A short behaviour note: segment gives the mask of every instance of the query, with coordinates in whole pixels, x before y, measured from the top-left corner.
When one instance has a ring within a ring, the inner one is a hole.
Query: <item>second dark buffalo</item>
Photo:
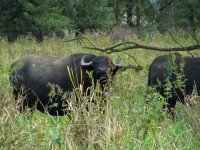
[[[148,79],[148,86],[150,87],[154,87],[156,91],[166,98],[167,104],[163,107],[168,108],[169,111],[173,109],[175,106],[177,101],[181,101],[184,105],[186,102],[184,98],[185,96],[190,95],[191,95],[194,90],[196,89],[199,96],[200,92],[200,58],[198,57],[183,57],[181,54],[177,53],[172,53],[172,54],[160,56],[154,59],[150,67]]]
[[[81,89],[81,92],[87,95],[89,94],[89,90],[91,86],[100,83],[101,90],[104,91],[108,82],[118,70],[122,66],[122,62],[120,59],[119,63],[114,63],[109,57],[103,56],[97,56],[90,54],[76,54],[66,57],[62,58],[52,57],[47,57],[30,54],[15,62],[11,65],[11,69],[10,82],[13,87],[13,92],[16,100],[20,94],[24,96],[24,100],[20,103],[19,110],[24,111],[28,107],[30,108],[37,107],[35,108],[42,112],[47,112],[51,115],[63,115],[68,114],[66,104],[64,104],[60,96],[56,97],[56,96],[50,98],[51,86],[59,86],[59,88],[68,93],[72,92],[75,89]]]

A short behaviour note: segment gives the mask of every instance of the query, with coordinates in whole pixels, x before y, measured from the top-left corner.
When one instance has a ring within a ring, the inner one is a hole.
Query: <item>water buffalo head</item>
[[[98,80],[100,82],[101,86],[104,86],[108,81],[109,77],[111,77],[112,78],[113,76],[117,71],[123,65],[123,61],[120,59],[118,63],[113,62],[111,59],[105,56],[98,56],[94,57],[91,61],[87,62],[85,58],[87,57],[84,55],[81,60],[81,66],[83,67],[87,67],[92,69],[93,71],[93,75],[94,79]]]

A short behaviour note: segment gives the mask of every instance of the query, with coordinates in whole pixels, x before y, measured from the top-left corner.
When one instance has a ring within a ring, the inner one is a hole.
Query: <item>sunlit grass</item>
[[[94,109],[89,112],[74,108],[73,117],[71,120],[67,117],[53,117],[39,112],[35,110],[32,115],[29,113],[21,114],[17,111],[9,81],[9,67],[11,63],[25,55],[31,53],[49,56],[56,56],[61,57],[76,53],[91,53],[99,55],[103,53],[85,49],[77,42],[63,42],[54,40],[41,43],[37,43],[33,40],[25,39],[21,39],[16,42],[10,44],[5,40],[0,40],[0,134],[0,149],[89,149],[138,149],[146,149],[150,150],[159,149],[199,149],[200,145],[199,141],[200,139],[200,122],[199,117],[200,111],[199,107],[185,106],[178,104],[176,112],[176,117],[172,119],[165,114],[158,114],[156,113],[146,114],[144,107],[144,99],[146,91],[148,72],[148,68],[153,59],[157,56],[166,53],[162,52],[149,51],[140,49],[127,51],[134,57],[140,65],[144,66],[144,70],[140,72],[136,72],[132,70],[128,70],[124,72],[120,71],[114,79],[113,88],[109,96],[109,101],[105,108],[105,113],[94,113]],[[171,41],[169,34],[149,42],[151,45],[163,47],[178,46],[172,39]],[[109,56],[116,59],[118,54],[123,58],[126,65],[130,64],[137,65],[135,60],[122,53],[117,53]],[[100,47],[105,47],[110,45],[109,38],[102,38],[93,40]],[[191,38],[178,39],[186,45],[190,44]],[[193,54],[199,54],[196,50]],[[99,108],[93,105],[93,108],[97,109]],[[185,51],[183,55],[188,55]]]

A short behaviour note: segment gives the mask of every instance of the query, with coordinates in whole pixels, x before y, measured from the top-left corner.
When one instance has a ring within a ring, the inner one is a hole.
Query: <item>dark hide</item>
[[[50,99],[49,95],[51,90],[50,85],[55,85],[60,88],[66,93],[70,93],[75,89],[79,89],[82,87],[81,91],[85,94],[89,94],[88,89],[92,86],[92,82],[87,72],[92,72],[92,76],[96,86],[98,80],[103,90],[108,81],[108,77],[112,76],[116,73],[119,68],[119,66],[114,65],[111,59],[107,57],[103,56],[97,56],[89,54],[75,54],[68,57],[61,58],[51,57],[47,57],[35,55],[28,55],[19,60],[15,62],[11,65],[12,71],[10,78],[10,82],[13,87],[13,92],[16,99],[17,99],[19,94],[23,95],[25,97],[20,106],[20,111],[22,111],[27,107],[31,108],[36,107],[39,111],[43,112],[47,112],[51,115],[60,115],[60,116],[70,113],[66,111],[67,107],[66,101],[64,104],[61,96],[56,96]],[[87,63],[92,61],[92,64],[87,66],[82,66],[81,63],[83,56],[85,56],[83,61]],[[73,85],[69,75],[73,76],[74,83]],[[56,105],[52,107],[51,106],[56,103]]]
[[[197,58],[191,57],[185,57],[181,56],[179,53],[177,53],[172,54],[160,56],[159,56],[153,60],[152,65],[151,63],[149,72],[148,81],[148,86],[150,87],[154,87],[158,93],[159,92],[163,97],[167,97],[165,93],[165,89],[164,85],[166,85],[168,79],[170,82],[172,86],[171,91],[171,97],[167,98],[167,105],[164,107],[169,109],[167,110],[170,110],[175,107],[177,101],[179,101],[185,104],[184,96],[189,95],[191,95],[194,89],[195,86],[199,95],[200,93],[200,58],[196,57]],[[177,87],[177,84],[178,80],[182,82],[184,86],[181,86],[181,88]]]

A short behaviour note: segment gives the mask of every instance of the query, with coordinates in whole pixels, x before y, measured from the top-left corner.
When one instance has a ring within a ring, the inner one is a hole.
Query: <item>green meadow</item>
[[[72,106],[72,118],[65,116],[53,117],[47,114],[43,114],[36,110],[32,113],[26,112],[22,114],[18,112],[17,105],[12,94],[12,88],[9,81],[10,64],[23,56],[32,53],[47,56],[53,56],[62,57],[77,53],[92,53],[98,55],[107,55],[102,52],[83,48],[86,46],[92,46],[86,41],[82,43],[76,41],[70,42],[62,42],[61,40],[49,39],[41,43],[37,43],[34,39],[22,38],[11,44],[2,38],[0,42],[0,149],[5,150],[25,150],[29,149],[44,150],[78,150],[84,149],[123,150],[196,150],[200,149],[200,110],[198,104],[185,106],[178,103],[173,118],[164,112],[159,112],[153,109],[146,114],[144,100],[147,88],[147,81],[149,65],[158,56],[167,53],[140,49],[129,50],[125,52],[134,57],[131,57],[123,53],[113,53],[108,56],[115,60],[120,56],[124,61],[124,65],[140,65],[145,68],[138,72],[134,70],[119,71],[115,77],[113,83],[110,93],[107,99],[108,103],[106,104],[104,113],[98,110],[98,106],[91,104],[91,110],[85,111]],[[169,35],[162,35],[152,40],[148,38],[137,41],[141,43],[161,47],[173,47],[181,45],[186,46],[193,44],[193,39],[186,36],[182,36],[178,38],[179,44],[172,39]],[[112,45],[113,42],[107,37],[100,37],[95,39],[90,39],[99,47],[106,47]],[[193,56],[199,56],[200,54],[198,51],[192,51]],[[184,55],[189,56],[188,52],[180,52]],[[158,107],[162,107],[158,99]],[[196,97],[195,93],[191,98]]]

